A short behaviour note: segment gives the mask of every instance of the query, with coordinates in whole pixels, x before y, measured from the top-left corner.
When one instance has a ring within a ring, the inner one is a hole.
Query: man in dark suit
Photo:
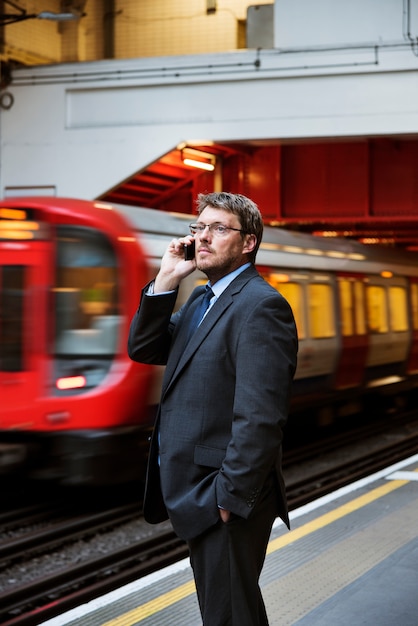
[[[131,323],[128,350],[132,360],[166,365],[159,410],[151,445],[144,505],[144,517],[153,524],[169,518],[177,534],[188,542],[201,612],[204,626],[265,626],[268,622],[259,586],[259,579],[273,522],[277,515],[289,526],[285,489],[281,467],[282,427],[286,421],[291,384],[296,366],[297,336],[292,312],[286,300],[259,275],[254,265],[263,230],[262,217],[256,205],[245,196],[221,192],[198,196],[198,217],[190,229],[192,234],[172,241],[163,257],[158,275],[143,291],[139,308]],[[197,287],[181,310],[173,314],[179,283],[197,268],[207,275],[212,292],[202,321],[195,319],[204,297],[205,287]],[[195,260],[184,260],[184,248],[194,240],[196,247]]]

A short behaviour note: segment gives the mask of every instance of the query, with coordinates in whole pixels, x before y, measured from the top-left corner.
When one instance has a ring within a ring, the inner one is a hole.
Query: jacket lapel
[[[162,398],[167,393],[191,358],[198,349],[203,341],[216,325],[218,321],[226,312],[233,303],[235,295],[240,292],[246,283],[251,279],[259,275],[253,266],[251,266],[236,278],[221,295],[207,314],[201,325],[194,333],[186,344],[187,332],[187,324],[180,330],[175,342],[174,342],[168,363],[166,367],[162,392]],[[187,316],[190,320],[193,313],[191,306]]]
[[[202,342],[216,324],[225,311],[232,303],[232,297],[224,298],[226,294],[222,294],[222,298],[219,299],[209,311],[201,325],[196,330],[188,342],[186,341],[187,335],[187,329],[179,335],[173,347],[166,369],[164,380],[164,387],[162,391],[162,396],[164,396],[176,380],[179,375],[184,368],[198,349]]]

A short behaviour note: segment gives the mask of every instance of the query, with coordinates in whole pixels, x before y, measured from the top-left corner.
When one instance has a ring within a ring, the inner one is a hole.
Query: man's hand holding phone
[[[193,239],[190,244],[184,244],[184,260],[189,261],[194,259],[195,257],[195,242]]]
[[[182,280],[196,269],[194,249],[194,240],[189,234],[183,238],[175,239],[171,241],[162,258],[160,269],[154,281],[154,293],[158,293],[176,289]]]

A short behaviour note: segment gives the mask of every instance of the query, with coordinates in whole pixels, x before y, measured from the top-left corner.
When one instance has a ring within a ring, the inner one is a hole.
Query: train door
[[[313,392],[318,393],[329,386],[334,371],[339,348],[339,340],[337,335],[336,322],[335,284],[332,276],[324,273],[297,272],[281,273],[265,269],[261,273],[267,281],[283,295],[292,307],[297,327],[299,343],[297,370],[295,376],[295,395]]]
[[[404,373],[404,365],[407,360],[410,347],[411,337],[408,308],[408,284],[405,278],[395,277],[388,272],[388,276],[369,276],[366,280],[366,305],[369,336],[369,350],[366,364],[368,381],[382,384],[386,381],[391,382]]]
[[[408,374],[414,374],[418,373],[418,279],[414,278],[410,278],[410,314],[412,330],[412,341],[407,367]]]
[[[342,273],[338,275],[337,283],[340,309],[341,337],[341,349],[336,369],[335,380],[335,387],[341,389],[359,386],[363,382],[364,378],[368,347],[368,337],[366,327],[365,291],[364,278],[358,275]]]
[[[335,282],[331,274],[309,274],[309,280],[305,285],[305,306],[307,322],[306,336],[303,342],[301,367],[298,376],[311,379],[321,388],[328,388],[336,366],[336,361],[339,351],[339,339],[337,330],[336,315]]]
[[[46,346],[47,342],[47,315],[49,275],[50,244],[46,241],[16,242],[0,242],[0,429],[7,429],[10,418],[14,425],[19,424],[16,415],[21,415],[20,427],[30,428],[32,417],[28,408],[33,406],[33,402],[43,394],[47,378]]]

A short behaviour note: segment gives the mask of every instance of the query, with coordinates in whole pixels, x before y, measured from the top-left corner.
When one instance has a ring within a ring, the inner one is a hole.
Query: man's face
[[[207,228],[199,235],[195,234],[196,248],[196,258],[197,268],[207,275],[212,284],[227,274],[238,268],[247,261],[246,255],[253,250],[256,243],[256,236],[244,234],[235,230],[229,230],[222,236],[218,236],[212,231]],[[197,219],[197,222],[210,225],[217,223],[240,230],[241,225],[237,216],[227,211],[206,206]]]

